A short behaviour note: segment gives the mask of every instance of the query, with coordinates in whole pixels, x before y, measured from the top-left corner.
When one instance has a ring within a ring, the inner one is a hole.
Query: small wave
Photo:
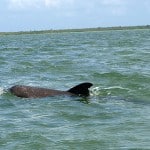
[[[131,89],[120,87],[122,86],[111,86],[113,87],[103,88],[104,89],[109,89],[107,90],[112,89],[118,89],[125,90],[129,90]]]

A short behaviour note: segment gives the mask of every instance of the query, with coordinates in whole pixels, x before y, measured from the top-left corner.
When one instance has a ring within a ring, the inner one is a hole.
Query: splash
[[[90,95],[93,96],[104,96],[112,95],[116,94],[114,95],[121,93],[119,94],[124,93],[125,93],[130,91],[130,89],[121,87],[122,86],[114,86],[110,87],[106,87],[108,88],[104,87],[106,88],[102,87],[95,87],[90,89]]]
[[[95,87],[90,90],[90,95],[93,96],[106,95],[110,95],[112,93],[108,92],[109,91],[105,89],[100,87]]]
[[[5,91],[1,86],[0,89],[0,94],[1,96],[4,92],[5,94]]]

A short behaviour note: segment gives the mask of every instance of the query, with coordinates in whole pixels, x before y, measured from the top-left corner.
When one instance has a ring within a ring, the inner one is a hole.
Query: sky
[[[86,28],[99,27],[125,26],[148,25],[150,25],[150,0],[0,0],[0,32],[28,31],[40,30],[61,29]]]

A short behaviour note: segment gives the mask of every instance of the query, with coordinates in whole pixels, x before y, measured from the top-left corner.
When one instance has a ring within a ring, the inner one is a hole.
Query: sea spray
[[[5,94],[5,91],[1,86],[0,89],[0,94],[1,96],[4,92]]]
[[[100,87],[93,87],[95,88],[91,88],[90,93],[91,96],[98,96],[103,95],[104,96],[105,95],[106,96],[111,94],[110,90],[109,92],[106,90]]]
[[[93,96],[103,96],[114,95],[115,94],[116,95],[118,93],[127,93],[128,92],[129,94],[130,89],[121,87],[122,86],[113,86],[109,87],[95,87],[90,89],[90,95]]]

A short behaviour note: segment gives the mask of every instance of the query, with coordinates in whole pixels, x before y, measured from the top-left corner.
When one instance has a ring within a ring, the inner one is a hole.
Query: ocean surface
[[[125,30],[117,31],[111,31],[54,33],[40,34],[0,35],[0,149],[3,150],[106,150],[150,149],[150,30]],[[33,99],[19,98],[9,93],[7,89],[14,85],[19,84],[63,90],[67,90],[72,87],[83,82],[90,82],[94,84],[90,91],[90,96],[86,98],[79,97],[59,96]]]

